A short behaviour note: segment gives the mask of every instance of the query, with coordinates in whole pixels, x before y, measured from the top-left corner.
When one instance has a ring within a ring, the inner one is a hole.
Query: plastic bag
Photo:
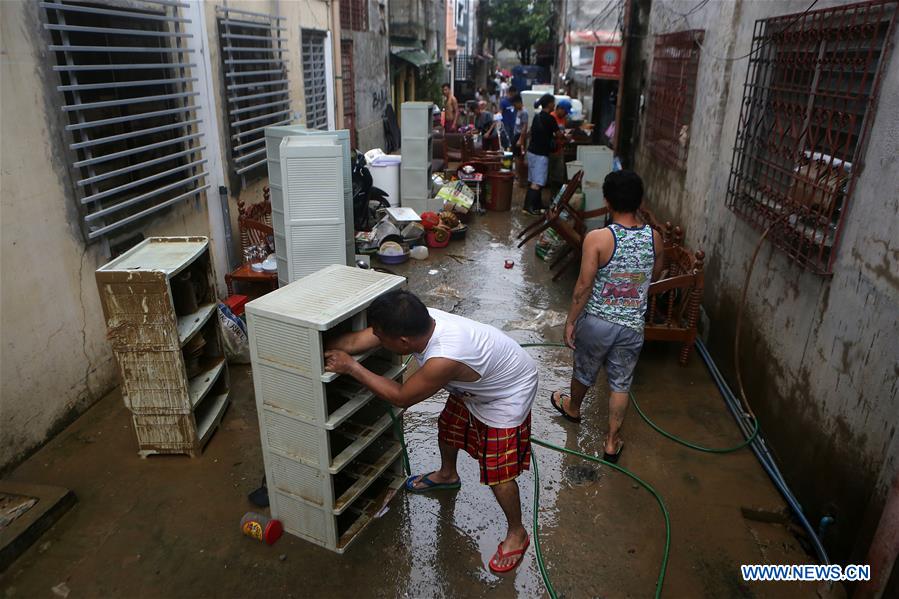
[[[245,323],[239,318],[234,315],[228,306],[220,302],[218,304],[218,314],[225,352],[226,358],[229,363],[234,363],[243,364],[250,363],[250,354],[248,336]]]

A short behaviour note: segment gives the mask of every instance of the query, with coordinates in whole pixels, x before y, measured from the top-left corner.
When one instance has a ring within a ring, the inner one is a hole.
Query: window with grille
[[[326,39],[326,34],[321,31],[303,29],[302,34],[302,54],[306,117],[306,127],[313,129],[328,130],[326,51],[325,47]]]
[[[346,30],[361,31],[368,31],[368,0],[341,0],[340,5],[340,10],[341,28]]]
[[[873,119],[879,83],[888,57],[884,52],[896,22],[897,0],[875,0],[867,2],[756,21],[727,193],[727,204],[734,212],[760,230],[770,228],[769,236],[774,244],[802,266],[820,274],[830,274],[856,179],[862,165],[866,135]]]
[[[646,143],[653,158],[677,170],[685,170],[690,138],[701,44],[705,33],[701,30],[690,30],[656,36],[654,48],[649,91],[649,99],[646,116]]]
[[[226,7],[217,7],[219,14],[218,24],[228,118],[232,168],[244,185],[249,180],[266,175],[266,163],[264,129],[269,126],[290,124],[291,112],[285,52],[287,38],[280,35],[286,29],[280,24],[284,17],[233,9]]]
[[[193,197],[209,187],[197,114],[194,69],[196,65],[185,40],[192,35],[183,31],[190,20],[180,13],[186,2],[154,0],[136,0],[123,7],[59,1],[40,2],[46,18],[50,55],[60,79],[61,107],[68,119],[66,142],[86,239],[93,240],[123,233],[156,212]]]
[[[351,147],[357,148],[355,114],[356,113],[353,56],[353,42],[345,40],[341,42],[341,52],[343,104],[344,127],[350,131]]]

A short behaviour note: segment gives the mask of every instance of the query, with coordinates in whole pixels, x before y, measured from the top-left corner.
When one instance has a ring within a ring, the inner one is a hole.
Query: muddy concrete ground
[[[107,397],[9,476],[16,480],[73,488],[80,502],[0,578],[4,597],[54,597],[50,588],[64,582],[73,597],[411,597],[542,596],[545,592],[532,546],[517,572],[497,577],[485,567],[504,531],[503,515],[486,487],[479,485],[476,462],[460,455],[461,490],[425,496],[397,494],[385,515],[373,523],[343,557],[288,536],[270,548],[242,536],[237,529],[242,514],[252,508],[245,495],[259,484],[263,471],[250,368],[241,364],[232,368],[232,404],[203,455],[196,459],[174,456],[139,459],[130,420],[117,392]],[[663,597],[813,597],[825,589],[810,584],[741,582],[739,566],[744,563],[813,563],[797,538],[785,525],[746,520],[740,507],[776,512],[784,509],[783,502],[748,449],[731,455],[705,455],[674,444],[652,430],[630,408],[624,429],[626,448],[619,463],[652,484],[664,497],[671,517],[671,551]],[[545,562],[557,590],[564,597],[652,597],[663,553],[665,527],[657,504],[647,492],[616,471],[537,447],[541,481],[539,517]],[[534,257],[533,243],[518,251],[513,236],[528,219],[515,213],[493,213],[473,219],[467,239],[431,253],[429,260],[395,267],[428,304],[495,325],[522,342],[559,341],[575,272],[552,283],[546,264]],[[678,366],[676,345],[648,344],[641,358],[634,388],[643,408],[666,429],[706,446],[731,446],[740,441],[739,433],[699,359],[693,355],[687,368]],[[603,379],[586,402],[584,422],[579,426],[561,420],[547,402],[550,391],[568,384],[570,355],[568,350],[539,348],[531,350],[540,365],[541,390],[533,411],[533,436],[588,453],[599,453],[607,416],[607,392]],[[444,398],[435,397],[411,409],[404,420],[413,471],[426,471],[437,467],[436,422]],[[525,519],[529,530],[533,519],[533,473],[520,477]],[[502,267],[506,258],[516,261],[512,270]]]

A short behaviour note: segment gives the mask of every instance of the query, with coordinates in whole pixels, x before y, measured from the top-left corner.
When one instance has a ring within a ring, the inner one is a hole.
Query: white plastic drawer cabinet
[[[305,272],[295,271],[293,278],[289,277],[287,256],[293,253],[289,245],[293,240],[286,237],[284,228],[285,214],[283,182],[280,148],[284,138],[290,136],[323,137],[334,139],[340,145],[342,152],[342,162],[345,233],[343,237],[346,259],[343,263],[352,266],[355,261],[351,169],[352,152],[349,130],[324,131],[309,129],[302,125],[290,125],[265,128],[265,143],[271,195],[273,224],[275,234],[279,284],[282,286],[315,270]],[[329,243],[336,243],[338,239],[334,238]]]
[[[214,432],[228,404],[228,374],[218,324],[214,277],[208,241],[205,237],[153,237],[144,241],[96,271],[96,278],[108,330],[108,337],[120,369],[124,402],[131,412],[140,455],[180,453],[196,456]]]
[[[432,151],[433,147],[432,136],[433,104],[426,102],[406,102],[401,105],[401,147],[402,159],[400,167],[400,184],[401,204],[419,212],[440,207],[432,199]]]
[[[401,277],[334,264],[247,304],[246,308],[256,400],[272,516],[281,520],[287,532],[342,554],[402,483],[401,446],[395,432],[401,425],[402,412],[379,399],[352,378],[325,372],[323,353],[328,337],[366,328],[365,310],[376,297],[402,286],[406,280]],[[381,349],[354,357],[371,370],[391,379],[400,380],[405,370],[400,358]]]

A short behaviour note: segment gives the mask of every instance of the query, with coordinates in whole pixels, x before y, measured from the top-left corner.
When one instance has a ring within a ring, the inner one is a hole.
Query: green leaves
[[[501,47],[515,51],[524,65],[529,62],[532,46],[553,40],[554,34],[555,14],[552,0],[488,0],[484,5],[487,20],[486,35],[488,39],[494,39]]]

